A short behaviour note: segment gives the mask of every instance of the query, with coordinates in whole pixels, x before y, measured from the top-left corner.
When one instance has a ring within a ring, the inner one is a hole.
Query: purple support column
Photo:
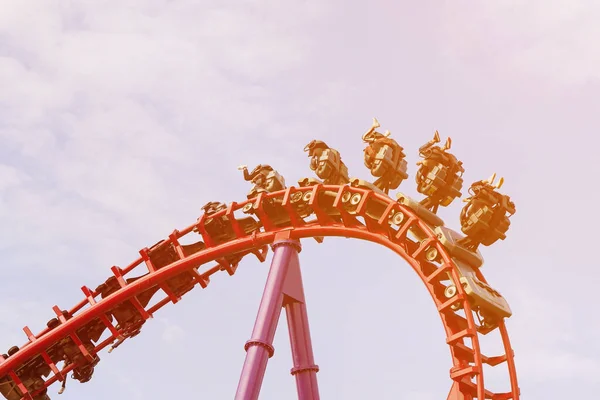
[[[294,255],[290,263],[290,266],[283,290],[284,294],[284,305],[286,312],[294,366],[291,371],[295,378],[299,400],[319,400],[319,396],[316,375],[318,368],[314,361],[304,293],[300,268],[297,255]]]
[[[304,303],[296,302],[286,304],[286,311],[288,322],[294,367],[290,372],[295,376],[299,400],[320,400],[316,375],[319,369],[315,364],[313,355],[307,318],[306,317],[306,307]]]
[[[283,287],[292,257],[296,256],[300,248],[298,242],[293,240],[283,240],[272,244],[274,254],[252,335],[252,339],[247,342],[245,346],[247,353],[236,394],[235,400],[254,400],[258,399],[268,359],[273,355],[274,351],[272,344],[280,315],[283,302]]]

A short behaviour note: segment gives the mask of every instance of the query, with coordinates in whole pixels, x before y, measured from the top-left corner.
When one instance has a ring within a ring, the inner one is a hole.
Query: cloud
[[[275,118],[271,101],[277,87],[268,82],[303,67],[309,57],[312,42],[304,34],[304,29],[324,17],[327,6],[314,2],[294,5],[284,13],[277,2],[246,2],[236,5],[219,2],[199,5],[188,1],[118,2],[39,3],[32,1],[6,4],[0,17],[0,73],[2,117],[0,121],[1,156],[11,161],[0,179],[4,201],[3,214],[11,214],[6,222],[19,226],[8,236],[8,248],[26,240],[33,246],[55,249],[62,244],[94,240],[94,254],[117,253],[140,234],[136,247],[158,237],[171,231],[181,209],[181,220],[187,224],[211,194],[204,188],[217,186],[218,175],[210,174],[195,182],[196,174],[223,165],[233,165],[230,175],[235,175],[241,152],[258,148],[262,137],[281,137],[267,125]],[[35,256],[31,265],[42,260]],[[22,181],[29,175],[29,186]],[[179,208],[172,207],[176,197]],[[81,226],[72,229],[76,220]]]
[[[146,398],[148,394],[145,394],[144,385],[144,379],[137,376],[133,378],[129,376],[122,370],[118,371],[113,371],[113,373],[110,373],[109,379],[116,383],[120,386],[119,393],[127,393],[127,397],[132,399],[139,400]]]
[[[44,328],[47,321],[55,315],[50,308],[41,301],[28,300],[20,296],[11,296],[7,294],[3,294],[0,306],[0,337],[1,341],[0,346],[0,354],[4,354],[12,346],[21,346],[28,341],[26,336],[22,329],[26,325],[36,332]],[[6,285],[6,281],[2,282]]]
[[[5,190],[13,186],[18,186],[18,185],[30,178],[26,174],[12,166],[0,164],[0,191]]]
[[[160,320],[163,324],[165,326],[162,335],[162,339],[166,344],[171,345],[175,345],[180,343],[185,340],[186,334],[185,330],[180,326],[169,321],[169,320],[161,318]]]
[[[519,310],[519,314],[509,321],[509,330],[513,339],[513,346],[516,350],[517,369],[523,381],[527,381],[541,383],[549,380],[560,381],[569,381],[578,380],[591,384],[595,383],[600,372],[600,361],[589,348],[585,351],[579,346],[583,336],[581,330],[583,326],[577,319],[577,315],[572,312],[570,304],[549,298],[531,288],[522,288],[512,294],[514,298],[511,303],[515,309]],[[585,328],[597,332],[600,327],[597,320],[591,319],[585,322]]]
[[[469,7],[460,7],[454,2],[446,10],[445,31],[449,40],[446,51],[448,55],[473,65],[485,64],[501,73],[513,73],[529,75],[533,79],[540,79],[561,83],[584,83],[590,80],[600,80],[600,50],[591,39],[600,36],[600,27],[596,22],[600,16],[600,7],[597,1],[585,0],[568,1],[560,0],[543,1],[539,0],[531,1],[503,0],[505,1],[481,2],[474,5],[469,3]]]
[[[402,399],[411,400],[432,400],[436,397],[432,395],[432,394],[425,391],[413,391],[415,392],[410,392],[406,394],[401,397]]]
[[[574,246],[593,246],[593,234],[586,207],[569,208],[575,215],[557,216],[553,201],[545,201],[550,190],[575,194],[593,170],[595,142],[583,127],[596,126],[593,106],[598,87],[582,89],[582,83],[598,79],[598,6],[592,1],[547,1],[447,2],[451,7],[388,4],[328,1],[216,1],[164,0],[0,1],[0,250],[2,254],[0,338],[6,346],[25,341],[20,329],[25,323],[42,328],[55,302],[64,308],[81,300],[80,285],[94,286],[106,279],[111,265],[126,265],[136,257],[137,250],[194,221],[206,201],[243,199],[248,187],[234,167],[269,162],[285,175],[288,185],[310,174],[302,147],[315,137],[339,148],[353,176],[369,177],[362,164],[360,136],[375,115],[405,148],[413,169],[400,191],[413,194],[416,150],[436,128],[456,141],[454,147],[468,169],[465,180],[486,178],[495,169],[507,177],[506,191],[517,200],[518,213],[506,241],[485,249],[486,273],[493,287],[504,293],[516,313],[508,322],[524,393],[541,399],[564,393],[556,389],[557,382],[582,381],[583,392],[592,387],[598,372],[597,324],[582,305],[593,303],[594,270],[587,251],[573,251]],[[448,354],[437,319],[421,331],[406,328],[406,299],[389,301],[404,278],[377,269],[380,279],[370,295],[356,296],[366,266],[397,264],[365,249],[358,257],[331,262],[335,241],[327,240],[322,255],[306,245],[302,265],[331,264],[330,271],[315,273],[305,286],[312,289],[311,321],[315,321],[315,355],[322,368],[324,393],[347,385],[350,395],[373,390],[358,367],[372,348],[364,348],[362,358],[337,369],[337,361],[357,353],[355,344],[374,336],[381,347],[368,366],[370,375],[385,382],[377,389],[410,398],[427,398],[427,392],[402,393],[407,365],[435,395],[447,393]],[[113,378],[102,375],[119,356],[132,383],[168,397],[182,397],[197,389],[197,370],[220,378],[203,380],[204,398],[230,398],[238,377],[231,369],[241,366],[267,269],[246,260],[235,277],[215,277],[208,291],[195,291],[179,305],[167,308],[163,327],[150,320],[143,334],[102,360],[93,382],[67,396],[107,398],[99,389]],[[282,373],[264,393],[294,392],[288,359],[270,361]],[[349,300],[335,303],[335,317],[351,323],[337,335],[321,331],[332,321],[332,297]],[[175,360],[179,351],[149,351],[161,343],[186,343],[186,354]],[[562,268],[572,268],[579,276],[592,277],[568,286]],[[340,282],[340,266],[359,269],[344,286]],[[191,345],[189,332],[201,333],[205,347]],[[439,382],[416,373],[439,368]],[[360,248],[344,240],[336,254]],[[444,212],[455,227],[458,206]],[[358,337],[343,348],[340,339],[352,332]],[[147,382],[159,363],[163,379]],[[424,324],[428,321],[415,304],[414,319]],[[397,363],[406,346],[416,354]],[[367,323],[364,337],[350,325]],[[408,344],[392,351],[383,347],[398,342]],[[393,310],[378,313],[384,301]],[[333,294],[337,286],[352,291]],[[588,146],[573,146],[574,137]],[[175,370],[170,367],[175,361],[185,367]],[[552,237],[538,235],[540,230],[553,233]],[[385,338],[381,320],[389,324]],[[370,317],[357,318],[357,309]],[[414,378],[413,391],[422,385]]]

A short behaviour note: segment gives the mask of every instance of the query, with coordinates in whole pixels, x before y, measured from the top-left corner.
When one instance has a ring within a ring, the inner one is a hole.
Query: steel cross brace
[[[319,369],[315,364],[313,354],[298,255],[301,249],[300,244],[297,240],[291,240],[284,234],[278,236],[272,246],[274,253],[251,339],[245,344],[246,356],[235,398],[235,400],[257,400],[259,395],[268,360],[274,353],[273,342],[282,307],[285,308],[291,345],[293,362],[294,366],[291,370],[291,374],[295,377],[299,400],[320,400],[316,375]]]
[[[460,387],[460,382],[456,381],[454,381],[447,398],[447,400],[474,400],[472,395],[462,393]],[[485,396],[487,400],[487,398],[489,397]],[[467,380],[468,382],[468,377]]]

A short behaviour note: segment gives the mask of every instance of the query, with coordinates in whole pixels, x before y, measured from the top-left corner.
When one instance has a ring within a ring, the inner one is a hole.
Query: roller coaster
[[[404,149],[386,132],[377,132],[380,123],[374,118],[372,127],[364,134],[364,164],[376,180],[372,182],[350,177],[338,151],[319,140],[313,140],[304,149],[310,158],[310,167],[319,178],[301,178],[296,186],[286,187],[284,178],[269,165],[259,165],[250,172],[246,166],[238,167],[252,186],[244,202],[209,202],[202,208],[203,214],[193,224],[140,251],[137,259],[124,268],[113,266],[109,278],[93,290],[82,286],[82,300],[69,310],[53,307],[54,317],[47,322],[47,328],[36,334],[24,326],[27,343],[12,347],[0,357],[0,393],[8,400],[49,400],[48,387],[60,381],[59,394],[65,390],[68,375],[81,382],[88,382],[100,360],[99,353],[107,347],[109,352],[139,334],[147,320],[165,305],[178,303],[194,287],[208,288],[212,275],[220,271],[234,275],[243,257],[254,256],[264,263],[270,247],[274,254],[251,338],[245,344],[246,356],[235,400],[258,400],[268,359],[274,355],[273,341],[282,308],[286,311],[294,366],[291,371],[296,381],[298,399],[319,400],[317,377],[319,369],[314,360],[298,254],[301,250],[300,239],[312,238],[321,244],[326,236],[347,237],[375,242],[392,250],[406,261],[421,279],[434,302],[443,325],[451,357],[449,400],[491,399],[496,400],[518,400],[520,395],[514,359],[505,321],[513,313],[504,297],[486,281],[481,271],[483,259],[478,246],[488,246],[505,238],[515,206],[508,196],[499,192],[504,179],[494,183],[496,176],[472,183],[460,216],[462,234],[447,227],[436,212],[461,197],[463,164],[449,151],[452,143],[450,137],[441,147],[439,133],[419,149],[420,159],[416,176],[417,190],[425,199],[418,201],[398,192],[394,199],[388,194],[408,178]],[[484,366],[507,369],[506,392],[498,393],[485,389]],[[493,335],[502,342],[504,354],[488,356],[480,352],[481,335]]]

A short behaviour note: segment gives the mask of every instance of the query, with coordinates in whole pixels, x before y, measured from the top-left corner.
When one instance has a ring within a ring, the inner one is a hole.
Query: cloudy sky
[[[507,298],[515,314],[507,323],[515,351],[523,399],[582,398],[600,390],[600,320],[596,308],[600,266],[594,252],[599,219],[596,212],[600,111],[600,6],[593,0],[419,1],[290,1],[92,0],[70,1],[0,0],[0,347],[24,343],[23,325],[39,332],[52,315],[51,306],[70,307],[81,299],[80,285],[94,287],[109,276],[111,265],[125,266],[135,258],[138,250],[193,222],[206,202],[242,200],[249,188],[235,166],[270,163],[286,177],[289,185],[310,174],[303,146],[316,137],[339,149],[353,176],[369,177],[362,163],[361,135],[375,116],[407,150],[411,176],[400,189],[415,198],[414,175],[417,150],[438,129],[443,137],[452,136],[454,153],[465,162],[467,184],[498,172],[518,208],[507,240],[484,249],[486,278]],[[429,296],[407,264],[387,250],[370,243],[330,238],[320,245],[306,240],[301,259],[322,398],[434,400],[445,398],[450,385],[450,359],[442,328]],[[91,383],[70,382],[62,399],[233,398],[245,354],[243,344],[249,338],[269,264],[247,259],[234,277],[216,276],[207,290],[193,290],[180,304],[163,309],[145,327],[141,335],[109,355],[104,353]],[[261,399],[295,398],[288,336],[283,322],[275,339],[276,356],[269,362]],[[486,379],[494,391],[508,391],[505,370],[486,370]],[[458,227],[459,202],[441,213],[450,226]],[[499,342],[485,339],[482,345],[492,356]]]

